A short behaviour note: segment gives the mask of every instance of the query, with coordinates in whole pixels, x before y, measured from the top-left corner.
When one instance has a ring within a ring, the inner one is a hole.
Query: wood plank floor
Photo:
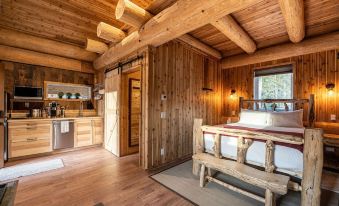
[[[190,203],[173,192],[164,187],[148,177],[148,173],[138,167],[138,156],[134,155],[121,158],[117,158],[107,151],[98,147],[78,151],[31,159],[11,162],[7,163],[6,166],[22,163],[34,162],[48,159],[59,158],[63,159],[65,167],[64,168],[21,178],[20,179],[15,204],[17,206],[37,206],[42,205],[53,206],[70,205],[93,206],[100,203],[104,205],[192,205]]]

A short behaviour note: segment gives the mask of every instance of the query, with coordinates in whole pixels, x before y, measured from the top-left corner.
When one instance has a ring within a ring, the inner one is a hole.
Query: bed
[[[307,99],[261,100],[245,100],[241,97],[239,101],[240,121],[236,123],[207,126],[202,124],[202,119],[194,119],[193,143],[194,145],[193,158],[193,174],[198,175],[200,169],[200,186],[204,186],[206,182],[215,182],[230,189],[248,196],[263,202],[267,205],[275,205],[275,194],[285,195],[288,189],[301,192],[301,205],[320,205],[320,185],[323,161],[323,147],[322,142],[323,130],[314,128],[314,94]],[[266,189],[265,198],[260,197],[215,179],[212,174],[212,170],[225,173],[233,176],[246,182]],[[285,105],[284,111],[278,112],[275,104]],[[268,111],[266,104],[273,108],[273,111]],[[258,109],[263,107],[265,111]],[[303,122],[305,115],[307,120]]]

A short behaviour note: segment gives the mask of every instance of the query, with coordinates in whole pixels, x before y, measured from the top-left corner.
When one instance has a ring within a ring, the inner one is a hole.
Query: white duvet
[[[275,145],[274,160],[274,164],[276,167],[277,171],[284,172],[288,171],[294,173],[294,176],[301,178],[303,169],[303,153],[297,149],[279,145]],[[264,167],[265,163],[265,143],[263,142],[253,141],[247,152],[246,157],[246,161],[247,163],[259,166]],[[237,138],[233,137],[225,136],[221,136],[221,152],[223,156],[232,159],[237,159]],[[280,127],[264,126],[254,125],[239,123],[234,123],[230,126],[237,126],[251,128],[269,130],[274,131],[278,131],[298,133],[304,133],[304,128],[294,128]],[[214,138],[214,134],[204,134],[204,140],[205,148],[206,152],[213,154]],[[223,127],[223,125],[218,125],[219,127]]]

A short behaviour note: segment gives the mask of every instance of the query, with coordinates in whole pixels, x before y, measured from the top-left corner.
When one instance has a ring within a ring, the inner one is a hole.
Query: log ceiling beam
[[[226,16],[216,21],[210,23],[215,27],[227,37],[246,52],[250,54],[255,52],[256,48],[256,44],[243,28],[235,21],[231,15]]]
[[[2,45],[0,45],[0,60],[16,62],[34,65],[36,65],[55,68],[75,71],[89,73],[95,73],[91,63],[73,59],[58,56],[50,54],[42,53],[18,48]]]
[[[250,55],[244,54],[222,59],[222,68],[225,69],[231,68],[253,64],[280,59],[296,56],[314,53],[328,50],[337,49],[339,48],[339,32],[335,32],[304,40],[297,44],[291,43],[287,43],[267,48],[261,50],[257,50],[254,54]]]
[[[0,44],[8,46],[20,48],[38,52],[49,54],[80,60],[88,61],[93,62],[98,56],[97,54],[89,51],[87,51],[83,48],[77,46],[64,43],[56,41],[35,36],[11,30],[0,28]]]
[[[102,54],[108,50],[108,45],[102,42],[94,40],[87,38],[86,43],[86,50],[89,51],[94,52],[100,54]]]
[[[143,26],[147,21],[153,17],[153,15],[149,13],[149,12],[130,1],[128,0],[119,0],[116,7],[115,16],[116,14],[116,19],[127,24],[132,26],[136,28],[139,28]]]
[[[181,36],[191,31],[223,17],[231,13],[248,7],[263,0],[208,0],[210,1],[202,0],[179,0],[170,7],[164,10],[152,18],[138,31],[137,38],[133,38],[132,41],[126,42],[123,45],[121,42],[111,48],[97,59],[93,62],[96,69],[100,69],[113,63],[123,57],[147,45],[157,46]]]
[[[116,17],[118,20],[130,25],[136,28],[136,29],[140,29],[141,26],[153,17],[153,15],[144,9],[133,3],[128,0],[120,0],[116,8]],[[178,39],[214,57],[220,59],[222,58],[222,54],[217,50],[202,42],[188,34],[181,35],[183,36],[178,37]]]
[[[304,6],[303,1],[305,0],[279,0],[280,7],[285,20],[285,24],[286,26],[287,32],[291,41],[295,43],[302,41],[305,36],[305,32],[304,11]]]
[[[126,34],[121,30],[120,29],[110,25],[103,22],[100,22],[97,27],[97,35],[98,37],[106,40],[112,42],[116,43],[119,42],[126,37]]]

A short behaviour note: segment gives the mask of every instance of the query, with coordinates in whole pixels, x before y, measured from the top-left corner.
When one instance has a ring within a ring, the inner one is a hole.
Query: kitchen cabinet
[[[103,119],[93,119],[92,121],[93,137],[93,144],[102,144],[103,142],[104,133],[103,126]]]
[[[9,148],[9,158],[11,158],[42,153],[51,152],[53,151],[53,134],[52,119],[36,119],[18,120],[12,119],[14,120],[9,120],[9,129],[8,127],[9,134],[8,138]],[[74,147],[78,148],[86,146],[97,145],[102,144],[104,135],[103,132],[103,119],[96,117],[81,117],[79,118],[66,118],[69,119],[74,119]],[[55,120],[62,120],[62,118],[56,118]]]
[[[79,120],[75,120],[74,135],[74,147],[79,147],[92,145],[93,139],[93,138],[92,119],[80,119]]]
[[[8,130],[9,158],[35,154],[48,152],[52,152],[52,126],[51,121],[22,121],[18,122],[12,121],[14,122],[9,122],[8,126]]]

